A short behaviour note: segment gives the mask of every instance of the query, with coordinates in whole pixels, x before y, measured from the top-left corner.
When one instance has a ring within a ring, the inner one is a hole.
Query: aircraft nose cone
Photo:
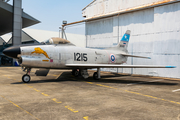
[[[20,54],[21,54],[20,47],[12,46],[14,47],[10,47],[3,50],[3,54],[5,54],[5,55],[13,58],[17,58],[17,55]]]

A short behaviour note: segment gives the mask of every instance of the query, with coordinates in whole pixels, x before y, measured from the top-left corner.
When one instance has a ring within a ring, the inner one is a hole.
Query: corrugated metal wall
[[[151,60],[136,58],[128,58],[127,64],[142,65],[146,64],[147,65],[174,65],[178,67],[174,69],[118,69],[118,72],[138,74],[151,75],[161,76],[168,77],[180,78],[180,36],[180,2],[175,3],[161,6],[133,12],[128,13],[104,19],[88,22],[86,24],[86,33],[87,47],[94,48],[102,48],[111,47],[117,44],[126,30],[131,30],[131,36],[129,45],[128,50],[130,54],[148,56],[152,58]],[[123,6],[126,7],[139,5],[141,3],[156,1],[158,0],[149,0],[138,2],[129,2],[133,0],[105,0],[104,3],[108,2],[108,4],[112,4],[116,5],[115,7],[110,9],[109,11],[114,11],[115,9],[120,9]],[[110,71],[117,72],[117,69],[110,69]],[[97,0],[97,4],[104,1],[101,0]],[[96,14],[101,14],[98,10]],[[92,10],[86,8],[87,11]],[[94,6],[91,4],[90,8]],[[108,68],[103,70],[109,70]],[[118,6],[120,3],[120,8]],[[126,2],[128,3],[121,3]],[[92,16],[91,14],[88,15]]]
[[[132,8],[137,8],[143,6],[151,5],[155,4],[164,3],[172,1],[176,1],[174,0],[96,0],[96,1],[89,5],[88,8],[88,9],[83,10],[83,16],[86,16],[86,18],[89,18],[102,15],[107,14],[109,14],[117,11],[126,10]]]

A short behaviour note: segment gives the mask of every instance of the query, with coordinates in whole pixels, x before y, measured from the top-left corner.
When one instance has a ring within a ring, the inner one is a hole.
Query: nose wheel
[[[22,80],[25,84],[26,83],[30,82],[31,78],[30,75],[27,74],[30,74],[31,68],[25,68],[24,71],[27,70],[27,73],[26,74],[22,76]]]
[[[22,76],[22,80],[25,84],[26,83],[30,82],[30,78],[31,79],[29,75],[27,74],[26,74]]]

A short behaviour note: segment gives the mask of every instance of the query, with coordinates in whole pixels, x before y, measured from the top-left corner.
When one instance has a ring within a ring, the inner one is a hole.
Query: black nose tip
[[[3,50],[3,54],[5,54],[5,55],[13,58],[17,58],[17,55],[20,54],[21,54],[20,47],[16,47],[12,46],[14,47],[10,47]]]

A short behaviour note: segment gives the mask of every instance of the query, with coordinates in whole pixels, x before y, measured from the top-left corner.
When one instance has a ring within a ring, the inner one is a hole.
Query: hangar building
[[[138,74],[149,75],[162,76],[169,77],[180,78],[180,30],[180,0],[94,0],[82,10],[82,14],[85,19],[84,19],[86,27],[86,47],[91,48],[99,48],[101,49],[114,46],[121,40],[121,38],[126,31],[127,30],[131,30],[131,36],[128,48],[129,53],[135,55],[149,56],[151,59],[132,58],[128,58],[127,64],[131,65],[174,65],[178,68],[172,69],[140,69],[136,68],[102,69],[104,70],[117,72],[122,73]]]
[[[13,0],[13,6],[7,3],[11,0],[0,0],[0,36],[3,36],[5,34],[12,32],[13,35],[12,36],[13,42],[11,39],[11,45],[18,45],[22,43],[21,38],[22,34],[21,29],[24,28],[34,25],[40,22],[41,21],[39,21],[26,13],[25,13],[21,7],[22,5],[22,0]],[[3,55],[2,52],[6,47],[9,47],[9,44],[5,44],[7,43],[1,37],[0,40],[0,66],[2,62],[3,64],[8,63],[10,63],[7,65],[9,65],[13,64],[12,59]]]

